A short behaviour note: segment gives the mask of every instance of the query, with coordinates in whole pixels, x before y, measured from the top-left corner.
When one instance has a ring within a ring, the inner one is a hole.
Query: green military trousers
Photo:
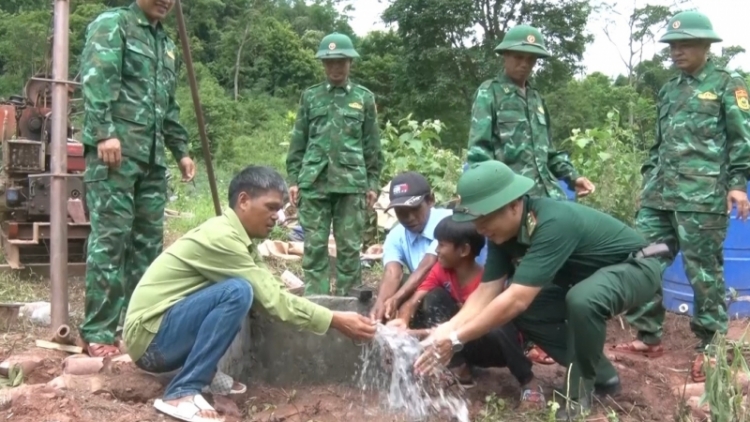
[[[648,208],[641,208],[638,213],[635,226],[650,242],[667,244],[675,257],[682,250],[685,271],[694,292],[694,309],[691,324],[691,330],[701,341],[698,348],[702,348],[711,342],[715,333],[726,334],[728,327],[728,321],[723,262],[723,243],[727,234],[729,218],[726,214],[689,212],[678,212]],[[628,317],[628,322],[638,330],[638,338],[646,344],[660,344],[665,313],[661,288],[656,297],[649,303]],[[665,268],[672,264],[671,260],[664,263]]]
[[[329,294],[346,295],[351,287],[361,284],[361,266],[360,255],[362,247],[365,218],[366,203],[365,194],[323,193],[312,190],[301,190],[298,211],[300,225],[304,231],[304,251],[302,263],[307,294]],[[330,280],[328,241],[332,224],[336,248],[336,292],[331,291]]]
[[[113,344],[120,316],[125,312],[134,289],[148,267],[162,251],[163,239],[164,209],[166,202],[166,169],[123,157],[119,168],[111,168],[98,158],[96,148],[86,152],[86,171],[84,175],[86,202],[90,217],[91,229],[87,247],[85,317],[80,329],[81,337],[88,343]]]
[[[606,339],[606,323],[612,317],[643,305],[653,298],[660,287],[662,266],[657,258],[638,258],[619,264],[603,268],[569,289],[553,286],[542,289],[529,308],[513,321],[525,337],[543,350],[558,363],[567,367],[565,393],[568,398],[575,400],[594,391],[594,385],[605,385],[618,374],[603,352]]]

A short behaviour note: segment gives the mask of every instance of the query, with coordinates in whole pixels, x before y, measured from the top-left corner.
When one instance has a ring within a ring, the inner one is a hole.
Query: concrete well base
[[[220,363],[219,369],[238,380],[249,383],[261,383],[269,385],[309,385],[335,383],[354,383],[359,366],[362,347],[335,331],[319,336],[296,328],[272,318],[264,311],[255,310],[243,325],[242,329]],[[363,303],[352,297],[310,296],[306,298],[335,311],[353,311],[365,315],[370,311],[373,302]]]

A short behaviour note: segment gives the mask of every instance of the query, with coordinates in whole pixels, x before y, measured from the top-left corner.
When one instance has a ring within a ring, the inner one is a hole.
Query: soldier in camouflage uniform
[[[86,200],[91,220],[91,231],[88,243],[86,282],[85,318],[80,328],[83,344],[91,356],[108,356],[118,353],[115,338],[118,322],[126,310],[130,296],[147,268],[162,251],[164,211],[167,193],[165,145],[179,163],[184,182],[194,178],[195,166],[188,154],[187,132],[178,120],[179,108],[174,98],[177,75],[176,48],[160,22],[172,8],[174,0],[138,0],[129,6],[107,10],[89,25],[81,61],[82,86],[85,110],[83,132],[86,166],[85,176]]]
[[[503,56],[504,68],[502,74],[481,84],[476,93],[472,111],[472,120],[470,128],[468,162],[473,163],[494,159],[503,162],[516,172],[535,181],[535,187],[529,192],[529,196],[568,200],[566,195],[556,179],[564,179],[571,190],[575,190],[578,196],[582,197],[594,192],[595,186],[586,178],[579,175],[564,151],[557,151],[552,144],[550,120],[546,105],[540,93],[527,82],[538,59],[549,57],[544,38],[537,28],[527,25],[519,25],[509,30],[495,51]],[[541,364],[554,364],[553,360],[537,347],[530,347],[529,358]]]
[[[549,57],[542,34],[538,29],[527,25],[519,25],[508,31],[503,40],[494,50],[504,58],[504,72],[495,78],[483,82],[476,92],[472,112],[472,120],[469,137],[468,163],[482,162],[488,157],[503,162],[516,172],[532,179],[537,183],[529,195],[566,200],[566,195],[555,179],[565,179],[570,189],[575,190],[578,196],[585,196],[593,192],[595,187],[586,177],[580,177],[564,152],[556,150],[552,144],[550,120],[546,105],[539,92],[527,82],[538,58]]]
[[[644,180],[636,226],[650,241],[667,243],[675,254],[682,250],[685,270],[693,288],[694,308],[691,329],[700,340],[699,350],[703,351],[716,333],[726,333],[728,322],[723,269],[723,242],[726,237],[730,210],[736,205],[739,218],[746,219],[749,209],[746,191],[750,170],[750,107],[746,83],[740,75],[717,67],[707,57],[712,43],[721,41],[706,15],[693,11],[678,13],[669,22],[667,31],[660,41],[669,44],[673,61],[682,72],[670,80],[659,92],[657,138],[641,171]],[[661,293],[652,302],[630,316],[629,322],[638,329],[638,341],[615,346],[614,350],[654,357],[662,355],[661,336],[665,313]],[[705,379],[702,367],[704,354],[699,353],[693,366],[693,378],[697,383]],[[674,261],[667,259],[664,263],[665,268]]]
[[[366,208],[374,206],[379,190],[379,179],[383,164],[374,93],[348,79],[352,59],[359,57],[349,36],[333,32],[322,39],[316,57],[323,61],[328,80],[307,89],[302,94],[286,162],[292,202],[298,207],[299,222],[305,232],[303,266],[307,294],[330,294],[328,241],[332,222],[336,248],[336,294],[347,294],[349,289],[361,281],[361,265],[360,260]]]

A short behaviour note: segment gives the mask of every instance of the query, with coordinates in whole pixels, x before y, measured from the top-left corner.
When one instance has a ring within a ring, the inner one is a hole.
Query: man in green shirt
[[[590,408],[593,395],[615,395],[620,389],[620,381],[616,370],[603,353],[606,336],[606,321],[613,316],[642,305],[652,298],[660,287],[662,268],[657,256],[670,253],[665,245],[649,245],[639,233],[611,216],[577,203],[546,198],[533,198],[527,195],[535,184],[532,179],[516,174],[506,165],[497,161],[488,161],[472,165],[460,178],[457,189],[461,201],[454,210],[454,221],[473,221],[478,231],[490,240],[483,282],[453,319],[437,328],[426,342],[427,349],[415,365],[420,373],[429,372],[434,365],[445,362],[467,342],[483,336],[492,329],[514,320],[521,332],[559,363],[568,368],[565,396],[578,403],[559,409],[557,420],[575,419]],[[525,313],[533,301],[535,306]]]
[[[124,335],[130,356],[137,366],[148,372],[161,373],[181,369],[167,387],[162,399],[156,400],[155,408],[169,415],[181,414],[189,421],[223,421],[201,395],[202,389],[209,386],[217,371],[217,365],[235,338],[254,301],[272,316],[321,336],[333,328],[352,339],[371,339],[377,327],[371,319],[352,312],[335,312],[288,292],[263,263],[254,240],[267,237],[275,225],[286,194],[286,186],[281,174],[267,167],[249,166],[234,177],[229,186],[229,208],[223,215],[212,218],[183,236],[160,255],[147,270],[134,291],[126,317]],[[246,387],[234,384],[241,392]]]

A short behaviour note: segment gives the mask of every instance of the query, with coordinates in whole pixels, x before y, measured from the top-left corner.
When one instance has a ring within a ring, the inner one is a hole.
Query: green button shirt
[[[384,160],[381,148],[374,93],[362,86],[349,81],[345,86],[335,86],[329,83],[322,83],[309,88],[302,94],[291,139],[286,165],[290,185],[297,185],[302,189],[313,189],[323,193],[364,193],[368,191],[380,192],[379,179]]]
[[[117,8],[102,13],[88,26],[85,47],[81,56],[82,89],[84,104],[83,144],[95,148],[99,141],[118,137],[123,155],[141,162],[165,167],[165,146],[170,149],[175,159],[179,160],[188,155],[188,136],[186,130],[179,122],[180,109],[174,98],[177,78],[176,46],[168,37],[161,23],[152,26],[141,9],[134,3],[127,7]]]
[[[644,183],[640,206],[665,210],[693,212],[726,213],[726,197],[729,190],[746,191],[750,168],[750,107],[746,83],[741,76],[716,67],[710,62],[695,77],[684,73],[670,80],[659,92],[657,136],[655,145],[649,150],[649,158],[642,168]]]
[[[534,88],[527,84],[525,93],[504,74],[494,79],[486,81],[476,91],[472,112],[472,119],[470,129],[468,162],[472,163],[482,156],[493,158],[506,164],[517,173],[535,180],[535,186],[530,192],[530,196],[549,197],[566,200],[566,194],[558,184],[556,179],[567,179],[572,182],[579,177],[565,152],[557,151],[552,144],[549,114],[540,93]]]
[[[280,320],[321,335],[328,331],[332,318],[332,311],[288,292],[280,281],[267,268],[253,243],[242,226],[236,214],[230,209],[221,216],[214,217],[187,233],[168,248],[151,264],[133,293],[127,312],[124,330],[124,338],[130,356],[135,362],[143,355],[158,331],[164,314],[178,301],[214,283],[233,278],[245,279],[251,284],[255,303]]]

